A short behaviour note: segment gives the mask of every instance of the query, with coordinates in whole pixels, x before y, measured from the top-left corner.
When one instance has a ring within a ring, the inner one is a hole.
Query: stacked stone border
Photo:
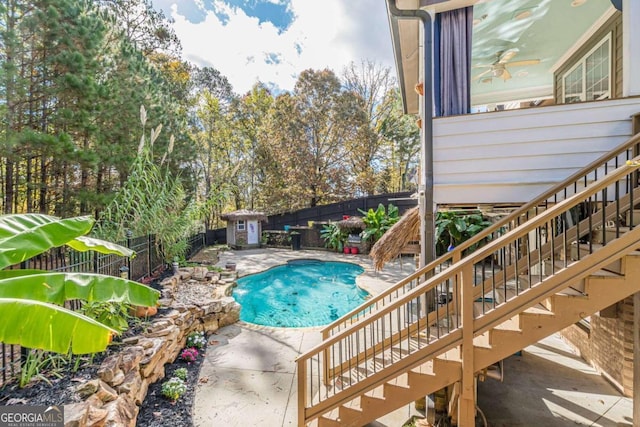
[[[83,401],[65,406],[65,427],[86,427],[103,426],[108,427],[135,426],[139,408],[146,397],[149,385],[165,377],[165,364],[174,362],[186,342],[187,336],[194,331],[203,331],[207,334],[215,332],[218,328],[235,323],[239,320],[240,306],[230,295],[237,276],[235,272],[211,273],[205,267],[183,268],[179,273],[163,280],[161,284],[162,292],[161,307],[165,313],[157,315],[140,335],[124,339],[121,351],[106,358],[97,371],[97,377],[79,385],[75,390]],[[180,286],[187,286],[195,282],[207,282],[213,290],[210,299],[204,298],[198,302],[186,304],[176,299]]]

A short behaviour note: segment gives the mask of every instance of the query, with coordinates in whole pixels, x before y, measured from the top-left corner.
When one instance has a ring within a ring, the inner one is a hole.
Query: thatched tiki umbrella
[[[362,218],[356,216],[352,216],[348,218],[340,221],[336,225],[343,231],[352,232],[358,232],[358,233],[366,228],[366,226]]]
[[[420,231],[420,223],[419,208],[415,207],[405,212],[397,223],[392,226],[373,246],[371,250],[370,255],[374,262],[374,266],[376,270],[381,270],[386,263],[404,253],[415,253],[419,253]],[[416,252],[416,241],[418,251]]]

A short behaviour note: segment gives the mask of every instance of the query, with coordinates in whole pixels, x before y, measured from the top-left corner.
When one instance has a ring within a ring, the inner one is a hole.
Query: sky
[[[173,26],[182,44],[183,59],[201,67],[210,66],[215,68],[228,78],[236,93],[247,93],[256,82],[261,81],[276,92],[292,90],[300,72],[309,68],[317,70],[328,68],[340,75],[344,67],[352,61],[359,65],[362,60],[370,60],[389,68],[396,74],[385,4],[387,0],[152,0],[153,5],[175,21]]]

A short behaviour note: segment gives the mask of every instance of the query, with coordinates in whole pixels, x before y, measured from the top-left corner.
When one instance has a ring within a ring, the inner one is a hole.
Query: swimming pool
[[[233,292],[233,296],[242,305],[240,319],[247,322],[266,326],[285,327],[302,327],[326,325],[337,319],[362,303],[370,295],[355,285],[355,278],[364,272],[363,268],[354,264],[342,262],[328,262],[317,260],[295,260],[259,273],[243,277],[237,280],[237,286]]]

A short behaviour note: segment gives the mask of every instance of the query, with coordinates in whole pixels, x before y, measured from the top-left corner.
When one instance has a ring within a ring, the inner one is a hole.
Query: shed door
[[[259,242],[258,220],[250,220],[248,221],[247,222],[247,243],[250,244],[258,244]]]

